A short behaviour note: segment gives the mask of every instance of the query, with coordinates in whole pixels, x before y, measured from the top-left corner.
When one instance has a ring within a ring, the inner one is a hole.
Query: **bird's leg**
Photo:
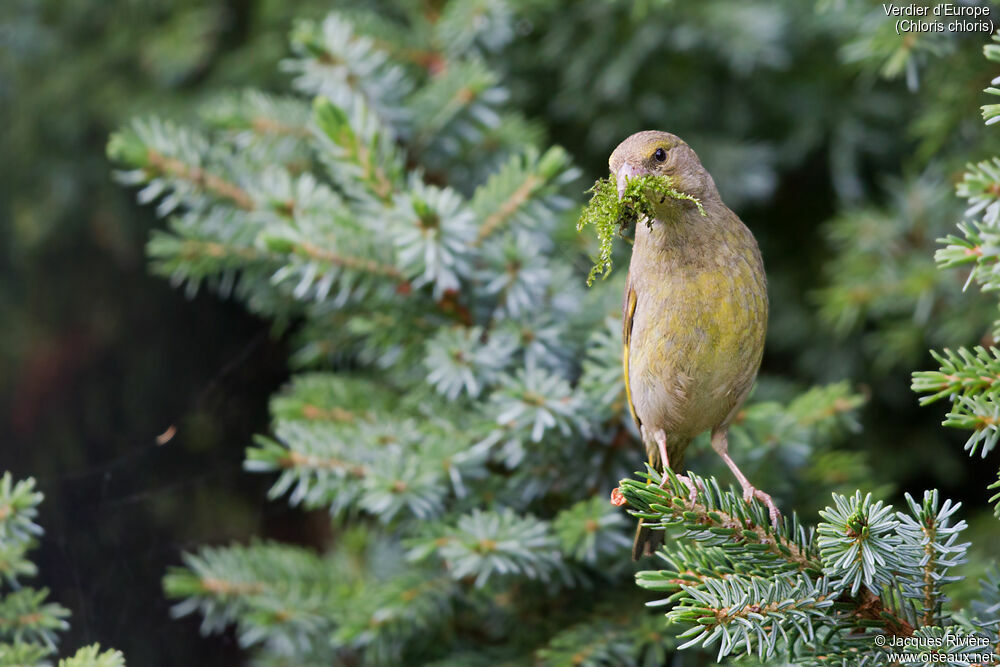
[[[666,435],[664,430],[660,429],[654,433],[654,439],[657,444],[661,458],[661,462],[663,467],[663,474],[659,488],[665,488],[668,482],[667,469],[670,468],[669,459],[666,446]],[[697,489],[694,483],[687,477],[675,471],[676,476],[689,490],[689,499],[693,504],[697,496]]]
[[[723,429],[712,433],[711,443],[713,448],[720,456],[736,477],[742,488],[744,501],[748,503],[755,498],[763,502],[768,509],[772,525],[777,529],[780,524],[780,513],[770,495],[754,487],[749,481],[729,455],[728,450],[727,430]]]

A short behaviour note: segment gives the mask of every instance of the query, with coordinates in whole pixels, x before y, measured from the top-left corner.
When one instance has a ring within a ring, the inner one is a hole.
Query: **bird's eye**
[[[666,151],[662,147],[656,149],[653,155],[654,159],[659,162],[665,161],[666,157]]]

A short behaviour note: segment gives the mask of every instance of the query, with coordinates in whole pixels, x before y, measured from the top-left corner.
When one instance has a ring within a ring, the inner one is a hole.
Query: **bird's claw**
[[[750,504],[754,498],[763,503],[768,509],[771,523],[775,530],[779,528],[781,521],[781,514],[770,495],[748,484],[743,490],[743,496],[744,502]]]
[[[700,480],[696,485],[689,477],[682,475],[678,475],[678,478],[689,490],[688,500],[693,504],[696,502],[699,488],[703,491],[705,490],[703,485],[701,485]]]
[[[704,492],[704,486],[702,486],[700,482],[696,485],[689,477],[679,474],[675,474],[676,479],[683,484],[689,491],[688,500],[693,504],[697,498],[699,488]],[[659,485],[661,489],[666,489],[670,480],[665,471]]]

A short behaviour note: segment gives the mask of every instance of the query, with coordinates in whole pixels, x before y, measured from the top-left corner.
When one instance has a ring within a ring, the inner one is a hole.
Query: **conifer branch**
[[[719,657],[752,653],[765,660],[778,653],[811,655],[814,660],[833,659],[864,650],[863,634],[873,631],[904,638],[940,627],[946,620],[942,587],[959,579],[949,571],[962,562],[970,544],[957,541],[967,524],[951,520],[959,506],[946,501],[941,504],[936,491],[927,492],[919,504],[907,495],[908,512],[894,512],[892,507],[857,494],[850,498],[834,494],[834,505],[820,512],[825,521],[814,531],[800,526],[794,515],[775,530],[768,525],[767,511],[755,501],[748,506],[735,490],[721,491],[716,480],[690,476],[694,491],[668,470],[667,484],[662,489],[654,470],[643,475],[649,482],[625,478],[618,487],[634,513],[650,527],[668,530],[668,539],[660,555],[668,569],[639,572],[636,581],[641,587],[669,594],[651,605],[672,605],[667,618],[688,628],[678,637],[690,640],[681,647],[720,644]]]
[[[368,466],[353,463],[332,457],[321,457],[290,451],[279,459],[279,465],[284,468],[294,468],[310,470],[327,470],[342,471],[352,476],[360,478],[367,476],[370,471]]]
[[[55,654],[60,633],[68,628],[69,609],[48,600],[49,591],[45,588],[37,589],[23,585],[22,580],[38,574],[38,569],[28,558],[28,552],[37,545],[37,538],[44,532],[34,521],[44,496],[35,489],[35,479],[29,478],[15,482],[10,472],[4,472],[0,479],[0,664],[29,665],[51,664],[45,659]],[[72,658],[64,663],[75,667],[123,667],[119,652],[108,651],[97,655],[99,649],[92,650],[94,661],[85,663]],[[80,651],[78,655],[90,655],[91,651]]]
[[[260,261],[275,260],[276,256],[262,253],[258,249],[251,247],[239,247],[218,242],[191,238],[185,238],[180,241],[178,256],[182,260],[190,263],[194,263],[203,258],[218,260],[236,259],[246,263],[250,263]]]
[[[337,253],[320,247],[310,242],[304,242],[300,245],[295,246],[292,252],[310,259],[331,264],[336,266],[402,281],[402,274],[396,267],[382,264],[374,260],[348,256]]]
[[[58,667],[125,667],[125,659],[123,654],[119,651],[110,649],[102,652],[99,643],[80,648],[72,657],[61,659],[58,664]]]
[[[252,311],[298,322],[292,364],[327,370],[299,373],[272,399],[273,437],[258,437],[246,450],[244,468],[271,477],[270,498],[332,514],[336,536],[322,553],[265,543],[197,550],[163,580],[177,616],[197,612],[207,633],[231,627],[259,663],[457,664],[476,646],[473,665],[532,659],[550,663],[665,664],[677,642],[717,648],[720,654],[804,664],[870,664],[883,656],[869,641],[878,633],[904,637],[959,627],[945,596],[966,551],[952,505],[929,493],[902,513],[853,490],[867,471],[858,454],[832,450],[834,440],[857,428],[856,413],[863,400],[847,383],[818,387],[790,399],[750,403],[736,416],[730,444],[752,452],[748,460],[785,481],[775,495],[802,491],[786,482],[801,470],[840,491],[815,529],[791,514],[775,529],[763,505],[696,475],[688,489],[671,472],[663,490],[654,471],[620,486],[643,525],[668,532],[661,568],[638,573],[639,587],[659,591],[669,619],[630,612],[642,608],[625,560],[631,524],[620,510],[590,496],[620,475],[636,452],[621,381],[620,289],[601,286],[583,294],[580,259],[559,225],[575,170],[562,149],[539,150],[540,128],[504,108],[507,92],[494,67],[496,51],[516,34],[512,5],[494,0],[451,1],[431,8],[410,4],[382,15],[352,11],[296,26],[288,69],[302,98],[251,92],[219,99],[201,110],[206,132],[151,120],[119,135],[108,148],[143,203],[157,201],[160,216],[179,211],[149,245],[158,269],[191,286],[201,280],[246,300]],[[828,315],[848,328],[888,316],[923,325],[951,293],[935,281],[932,258],[911,262],[948,186],[923,176],[894,188],[905,214],[867,210],[839,222],[834,242],[862,250],[837,267]],[[984,451],[1000,433],[995,360],[970,354],[921,384],[929,398],[952,398],[951,422],[975,428]],[[987,218],[997,207],[996,164],[975,168],[961,190],[984,215],[940,260],[970,267],[983,285],[1000,284],[999,243]],[[988,590],[968,623],[994,623],[996,602]],[[0,547],[0,569],[21,557]],[[917,62],[908,53],[894,67]]]
[[[360,169],[361,180],[368,185],[369,189],[383,204],[390,204],[397,187],[398,176],[395,172],[399,168],[390,157],[378,154],[388,151],[384,146],[384,139],[377,129],[368,128],[369,137],[365,137],[353,129],[345,111],[322,97],[316,100],[313,105],[316,124],[323,137],[329,140],[332,147],[336,147],[338,158],[355,165]],[[360,109],[356,112],[363,118],[357,122],[364,124],[364,110]]]
[[[987,487],[990,490],[997,490],[996,494],[989,498],[989,503],[996,503],[994,513],[997,518],[1000,518],[1000,471],[998,471],[998,480]]]
[[[578,173],[570,167],[567,154],[561,148],[553,147],[543,154],[530,150],[523,155],[512,156],[504,166],[476,191],[470,204],[480,218],[480,225],[473,244],[479,246],[506,226],[525,217],[537,225],[543,206],[557,211],[566,206],[561,199],[552,197],[560,186],[574,179]]]
[[[503,204],[497,210],[484,220],[480,228],[476,242],[481,243],[492,234],[514,214],[532,195],[538,186],[542,183],[541,179],[532,174],[528,174],[526,178]]]
[[[714,479],[705,479],[692,474],[688,477],[697,488],[695,494],[668,469],[668,487],[660,488],[660,476],[650,468],[644,476],[649,480],[647,484],[630,478],[621,481],[619,488],[635,515],[668,526],[682,527],[692,539],[721,547],[731,557],[737,559],[749,558],[773,570],[789,570],[807,572],[822,572],[822,563],[811,544],[811,539],[795,517],[788,519],[775,531],[766,512],[757,502],[747,505],[733,490],[723,491]]]
[[[147,168],[156,173],[168,175],[184,180],[230,201],[239,208],[248,211],[254,210],[256,205],[253,199],[247,191],[236,184],[199,167],[187,164],[176,158],[165,156],[150,148],[146,154],[144,162]]]

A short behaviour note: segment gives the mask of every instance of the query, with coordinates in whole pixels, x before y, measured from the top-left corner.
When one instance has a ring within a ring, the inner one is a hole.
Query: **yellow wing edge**
[[[635,290],[629,284],[626,290],[626,296],[623,317],[623,369],[626,397],[629,411],[636,425],[641,427],[641,423],[636,413],[631,394],[630,386],[629,371],[630,344],[634,313],[636,308],[637,298]]]

